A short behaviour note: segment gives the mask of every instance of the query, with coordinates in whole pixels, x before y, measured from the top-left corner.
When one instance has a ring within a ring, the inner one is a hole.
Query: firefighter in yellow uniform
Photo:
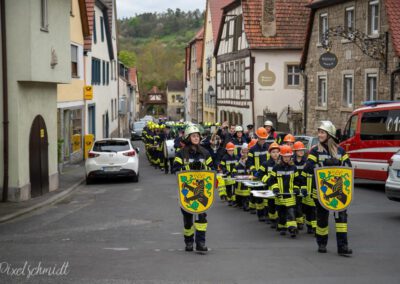
[[[315,186],[315,182],[316,178],[314,174],[314,168],[318,167],[341,166],[346,166],[351,167],[351,163],[349,158],[344,149],[337,144],[336,139],[336,127],[329,121],[322,121],[318,129],[318,137],[319,143],[311,149],[303,172],[308,176],[312,175],[312,196],[316,205],[316,218],[317,222],[316,233],[316,238],[318,246],[318,252],[323,253],[327,253],[327,246],[329,230],[328,222],[329,216],[329,211],[322,207],[317,198],[317,192]],[[347,234],[348,230],[347,219],[347,211],[342,211],[335,214],[337,248],[338,254],[346,256],[352,254],[352,250],[348,246],[348,241]]]
[[[191,125],[185,129],[184,137],[185,143],[184,148],[178,152],[174,160],[173,167],[173,173],[184,170],[188,171],[193,170],[213,170],[213,161],[208,151],[200,145],[200,131],[197,126]],[[196,243],[196,251],[203,252],[209,251],[206,245],[206,234],[208,223],[206,218],[208,214],[204,213],[198,214],[197,220],[194,221],[194,216],[191,214],[181,209],[183,215],[184,229],[184,240],[186,245],[185,250],[188,251],[193,251],[193,244]]]

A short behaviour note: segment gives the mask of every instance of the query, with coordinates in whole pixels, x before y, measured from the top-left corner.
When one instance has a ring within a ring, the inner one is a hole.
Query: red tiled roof
[[[132,85],[137,85],[138,80],[137,75],[137,68],[133,67],[134,68],[129,68],[129,80]]]
[[[221,23],[223,11],[222,8],[234,1],[235,0],[208,0],[208,2],[210,6],[210,14],[212,26],[214,44],[215,46],[218,38],[218,36],[219,28]]]
[[[94,10],[95,0],[86,0],[85,2],[86,6],[86,10],[89,24],[90,35],[89,36],[85,36],[84,41],[84,50],[87,51],[91,51],[92,44],[93,26]]]
[[[302,49],[304,44],[306,32],[306,25],[310,9],[306,8],[308,0],[275,0],[275,7],[276,29],[276,36],[267,37],[263,36],[261,24],[262,24],[263,10],[262,0],[242,0],[242,4],[244,24],[245,31],[248,42],[251,49]]]
[[[400,57],[400,1],[398,0],[385,0],[385,5],[389,24],[389,28],[391,33],[393,44],[393,45],[396,55]]]
[[[147,93],[150,94],[155,94],[160,93],[160,91],[157,86],[153,86],[152,89]]]

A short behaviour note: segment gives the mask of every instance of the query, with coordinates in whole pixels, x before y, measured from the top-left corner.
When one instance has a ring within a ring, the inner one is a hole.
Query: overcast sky
[[[174,10],[178,8],[185,11],[199,9],[202,11],[205,10],[205,4],[206,0],[117,0],[117,12],[118,18],[121,18],[133,16],[137,13],[138,14],[146,12],[163,12],[170,8]]]

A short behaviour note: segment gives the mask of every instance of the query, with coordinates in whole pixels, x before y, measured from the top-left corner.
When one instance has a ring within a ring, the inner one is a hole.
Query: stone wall
[[[355,28],[366,33],[367,28],[368,0],[358,0],[328,7],[316,11],[312,33],[309,45],[309,49],[305,72],[308,78],[308,94],[307,133],[315,135],[320,120],[330,120],[339,128],[344,129],[346,123],[353,110],[360,107],[365,99],[366,71],[372,69],[376,69],[378,76],[377,100],[390,100],[390,76],[392,71],[398,66],[399,58],[397,58],[394,52],[385,9],[383,1],[380,1],[380,36],[383,37],[388,31],[388,64],[386,74],[380,63],[380,61],[373,59],[364,54],[355,44],[338,37],[331,37],[332,45],[331,52],[335,54],[338,58],[338,65],[333,70],[327,70],[320,66],[319,61],[319,56],[327,51],[318,44],[319,24],[319,15],[323,13],[328,13],[328,19],[329,27],[343,26],[345,21],[345,9],[350,6],[355,6]],[[354,87],[353,100],[353,108],[346,108],[342,107],[343,77],[343,71],[350,71],[353,75],[353,83]],[[324,72],[327,76],[328,93],[327,98],[327,107],[324,109],[317,107],[317,80],[319,72]]]

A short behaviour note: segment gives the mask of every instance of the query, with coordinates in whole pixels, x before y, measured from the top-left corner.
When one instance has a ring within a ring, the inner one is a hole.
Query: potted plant
[[[61,175],[63,168],[63,149],[64,141],[63,139],[59,139],[57,142],[58,158],[58,171]]]

